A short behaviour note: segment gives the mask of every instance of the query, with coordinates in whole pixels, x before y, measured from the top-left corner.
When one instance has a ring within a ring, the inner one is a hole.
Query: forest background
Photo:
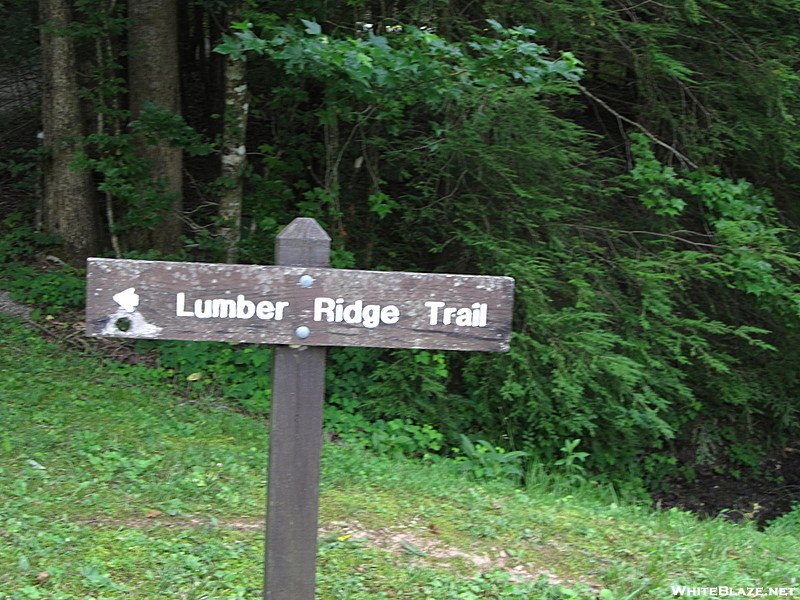
[[[2,278],[12,294],[53,310],[83,303],[81,263],[88,255],[271,264],[275,235],[297,215],[316,218],[333,238],[333,267],[504,275],[517,279],[512,350],[504,355],[346,348],[329,353],[326,424],[335,434],[404,452],[518,452],[611,479],[632,479],[653,490],[672,475],[692,479],[702,472],[742,473],[760,468],[765,455],[787,449],[800,438],[798,403],[800,302],[798,246],[800,4],[795,0],[746,0],[483,2],[457,0],[264,2],[256,0],[12,0],[0,2],[0,185]],[[268,348],[192,342],[158,342],[160,364],[255,413],[268,412]],[[43,271],[34,258],[42,252],[65,262]]]

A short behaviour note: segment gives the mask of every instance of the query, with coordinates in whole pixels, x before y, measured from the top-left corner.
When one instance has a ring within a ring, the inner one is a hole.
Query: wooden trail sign
[[[276,344],[272,377],[264,598],[268,600],[313,600],[314,593],[326,346],[358,346],[460,350],[507,351],[510,338],[514,280],[504,277],[328,269],[330,239],[314,219],[298,218],[285,228],[276,239],[276,266],[231,265],[89,258],[87,265],[87,336],[263,343]]]
[[[333,346],[354,346],[499,351],[508,350],[514,280],[505,277],[346,270],[315,267],[259,266],[102,259],[88,259],[87,327],[89,335],[145,338]]]

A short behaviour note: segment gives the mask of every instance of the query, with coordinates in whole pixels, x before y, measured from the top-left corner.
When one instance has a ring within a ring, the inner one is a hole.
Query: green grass
[[[261,598],[267,437],[265,424],[209,400],[187,401],[164,386],[104,365],[97,357],[72,355],[46,343],[11,320],[0,318],[0,598],[4,600],[175,599],[216,600]],[[318,570],[318,598],[328,600],[412,599],[416,600],[657,599],[672,597],[671,585],[793,588],[800,597],[800,535],[795,518],[760,533],[753,525],[699,519],[677,510],[661,511],[618,498],[610,489],[585,483],[571,483],[538,467],[526,491],[503,482],[477,483],[460,475],[452,460],[433,464],[370,455],[362,450],[329,444],[324,447]]]

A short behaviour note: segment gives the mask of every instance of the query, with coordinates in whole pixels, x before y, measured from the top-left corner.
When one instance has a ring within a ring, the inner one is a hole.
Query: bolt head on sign
[[[508,277],[349,270],[329,268],[212,264],[89,258],[87,268],[87,334],[91,336],[334,346],[359,346],[459,350],[508,351],[515,280]]]

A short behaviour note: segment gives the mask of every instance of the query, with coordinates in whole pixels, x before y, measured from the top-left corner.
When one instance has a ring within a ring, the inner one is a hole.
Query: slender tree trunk
[[[43,144],[48,153],[43,163],[42,225],[45,232],[60,235],[65,260],[78,266],[89,256],[97,252],[99,244],[99,215],[95,205],[93,180],[90,172],[71,168],[78,148],[75,139],[85,133],[81,103],[78,93],[76,48],[75,39],[63,33],[71,21],[70,1],[65,0],[39,0],[39,16],[42,24],[41,37],[43,93],[42,100],[42,120]]]
[[[129,62],[129,90],[132,115],[136,120],[146,102],[151,102],[176,114],[180,112],[179,56],[178,41],[178,9],[177,0],[129,0],[128,13],[131,22],[129,36],[130,57]],[[180,247],[182,200],[182,151],[164,142],[154,146],[147,146],[143,140],[140,147],[141,156],[150,163],[153,179],[165,182],[165,193],[174,200],[170,208],[162,212],[162,221],[152,230],[141,229],[134,231],[131,237],[131,246],[141,249],[155,249],[167,254],[177,251]]]
[[[246,132],[248,113],[248,107],[245,60],[237,60],[228,55],[225,64],[225,122],[222,147],[221,170],[223,186],[219,204],[220,232],[225,244],[226,262],[231,263],[236,262],[241,234],[241,224],[243,197],[243,174],[246,164]],[[228,21],[241,20],[242,0],[232,0],[229,4]]]

